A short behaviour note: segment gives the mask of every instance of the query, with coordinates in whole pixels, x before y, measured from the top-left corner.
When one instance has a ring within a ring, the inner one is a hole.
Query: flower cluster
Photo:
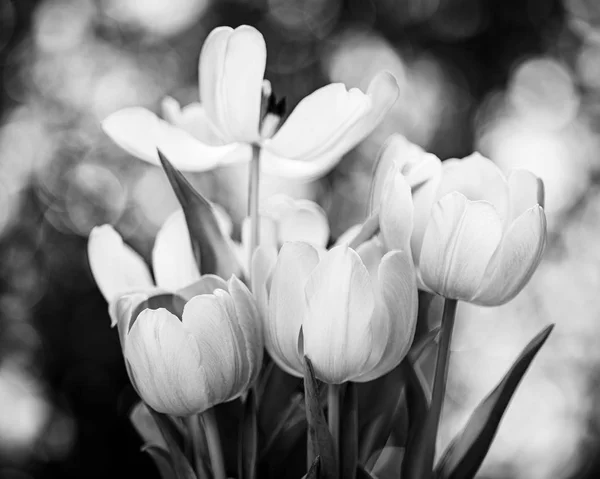
[[[528,171],[514,170],[506,178],[493,162],[476,153],[464,159],[442,160],[395,134],[382,147],[374,181],[370,217],[332,243],[326,213],[314,202],[277,195],[258,206],[257,191],[260,173],[306,180],[322,176],[377,126],[396,99],[399,89],[393,77],[384,71],[375,77],[366,93],[337,84],[327,85],[303,99],[283,122],[285,102],[277,100],[265,75],[266,49],[262,35],[253,27],[218,27],[207,37],[199,59],[200,102],[181,108],[172,98],[164,102],[165,120],[142,108],[130,108],[111,114],[102,125],[116,143],[138,158],[163,166],[181,206],[158,231],[152,254],[152,274],[145,262],[108,224],[93,229],[89,241],[89,261],[94,278],[108,303],[112,323],[117,326],[128,374],[146,409],[136,408],[135,423],[145,417],[143,431],[153,430],[154,439],[144,438],[162,451],[163,471],[171,468],[175,477],[227,477],[214,411],[219,404],[238,401],[242,406],[237,477],[255,477],[259,468],[266,477],[280,477],[270,469],[274,440],[291,441],[295,416],[300,415],[308,426],[308,477],[350,477],[375,475],[381,451],[393,434],[390,424],[401,419],[401,404],[410,395],[409,414],[407,453],[401,467],[406,478],[473,477],[488,448],[504,409],[526,367],[550,330],[536,337],[517,361],[521,366],[486,399],[471,428],[486,430],[471,444],[471,434],[461,435],[434,468],[435,439],[443,400],[451,335],[457,299],[485,306],[497,306],[514,298],[530,279],[540,261],[547,237],[542,182]],[[202,171],[241,161],[251,163],[250,214],[241,225],[240,241],[233,239],[231,218],[190,186],[179,170]],[[428,302],[418,303],[423,295],[440,295],[446,300],[440,331],[417,331]],[[289,395],[279,400],[286,412],[276,427],[260,414],[276,414],[274,399],[293,378],[304,378],[304,408]],[[396,378],[388,391],[397,400],[373,403],[368,414],[357,405],[357,387],[367,391],[391,376]],[[433,395],[427,400],[426,385],[417,379],[418,360],[426,348],[437,348]],[[185,418],[189,447],[181,449],[167,418]],[[317,387],[319,381],[329,385],[326,423]],[[359,426],[361,416],[376,419]],[[203,429],[192,419],[201,416]]]

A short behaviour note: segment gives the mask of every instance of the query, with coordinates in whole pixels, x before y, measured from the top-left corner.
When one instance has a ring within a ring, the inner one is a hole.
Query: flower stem
[[[199,419],[198,415],[191,415],[185,419],[191,438],[192,453],[194,468],[196,475],[200,478],[208,478],[209,476],[208,472],[206,469],[201,453],[201,448],[204,441],[203,433],[200,427]]]
[[[259,189],[260,167],[260,146],[256,145],[252,145],[252,158],[250,168],[248,207],[248,216],[250,217],[251,225],[251,233],[249,253],[247,269],[249,277],[251,274],[252,256],[259,243],[259,234],[260,230],[259,225]]]
[[[443,406],[443,402],[445,395],[448,372],[448,368],[450,353],[450,345],[454,327],[457,304],[457,300],[453,299],[445,299],[443,313],[440,339],[436,362],[431,402],[432,407],[435,417],[430,418],[433,422],[432,427],[432,435],[434,442],[437,435]],[[433,456],[435,455],[435,444],[432,449]],[[434,457],[430,458],[433,464]]]
[[[340,429],[340,392],[341,386],[337,384],[328,384],[328,422],[329,428],[333,441],[335,454],[339,457]]]
[[[219,431],[215,413],[213,408],[210,408],[200,415],[203,424],[207,441],[207,445],[211,461],[214,479],[227,479],[222,451]]]

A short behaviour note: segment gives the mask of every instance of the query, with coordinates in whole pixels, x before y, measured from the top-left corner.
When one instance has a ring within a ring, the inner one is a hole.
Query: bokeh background
[[[600,35],[600,1],[591,0],[0,0],[0,479],[158,477],[149,459],[140,451],[141,441],[129,423],[128,412],[135,399],[124,369],[116,331],[110,329],[106,305],[93,282],[86,257],[87,236],[94,225],[111,222],[139,252],[149,257],[155,232],[176,204],[162,171],[127,156],[106,138],[98,124],[106,115],[124,106],[144,105],[159,113],[162,98],[169,94],[184,104],[197,100],[197,59],[204,39],[214,26],[252,24],[264,33],[268,47],[267,77],[291,107],[312,90],[334,80],[363,88],[381,68],[393,72],[402,88],[401,96],[381,126],[324,179],[304,186],[266,182],[264,195],[280,190],[315,199],[329,212],[333,237],[364,218],[373,164],[378,150],[389,134],[398,132],[443,158],[462,157],[478,149],[505,170],[524,166],[543,178],[546,186],[549,242],[543,263],[520,297],[502,308],[460,307],[440,443],[442,447],[463,424],[472,409],[501,376],[526,342],[548,322],[558,325],[517,392],[479,476],[483,478],[551,479],[600,477]],[[189,176],[208,197],[223,205],[237,222],[245,213],[245,166]]]

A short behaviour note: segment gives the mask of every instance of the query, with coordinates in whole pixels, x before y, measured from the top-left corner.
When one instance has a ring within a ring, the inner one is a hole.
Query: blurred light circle
[[[86,237],[95,225],[107,223],[114,224],[120,217],[124,210],[127,199],[126,189],[114,173],[106,167],[89,162],[78,164],[67,173],[68,183],[68,188],[65,195],[65,207],[69,218],[72,223],[75,232]]]
[[[146,217],[147,221],[156,227],[161,226],[166,219],[179,205],[168,181],[162,169],[149,167],[139,176],[132,188],[132,199],[139,207]]]
[[[35,381],[24,371],[11,366],[9,361],[5,361],[0,371],[0,449],[6,453],[25,454],[29,452],[41,433],[50,413],[50,407],[40,393],[39,388]]]
[[[271,60],[268,67],[268,72],[286,75],[292,74],[309,66],[315,63],[318,59],[315,53],[314,45],[310,42],[306,42],[281,39],[280,41],[274,44],[270,45],[269,56]]]
[[[174,35],[192,26],[202,14],[209,4],[209,0],[102,0],[102,7],[107,14],[123,25],[128,26],[140,27],[147,31],[160,36],[169,36]]]
[[[4,187],[12,193],[20,191],[28,182],[31,174],[47,164],[53,152],[52,141],[38,112],[26,107],[22,107],[12,112],[6,124],[0,128],[0,174]]]
[[[584,85],[595,90],[600,90],[600,44],[598,43],[591,42],[584,45],[578,55],[576,64],[579,77]]]
[[[125,62],[121,59],[115,59],[115,63],[97,76],[91,92],[92,99],[91,103],[93,114],[100,121],[113,112],[124,107],[151,103],[164,94],[164,89],[159,86],[157,79],[158,71],[145,71],[133,63]]]
[[[487,22],[488,9],[478,0],[470,0],[455,3],[447,8],[438,10],[430,20],[430,24],[436,35],[451,40],[462,40],[472,37],[480,32],[486,26]]]
[[[339,0],[311,0],[300,2],[296,2],[293,0],[268,0],[269,8],[269,18],[280,26],[283,27],[295,36],[309,34],[313,35],[317,38],[323,38],[329,34],[335,27],[338,21],[341,7]]]
[[[447,0],[405,0],[401,1],[395,0],[379,0],[378,5],[381,11],[382,18],[390,18],[389,22],[398,25],[403,25],[425,21],[435,13],[439,8],[441,2]]]
[[[14,217],[17,212],[19,205],[18,197],[16,193],[11,192],[9,188],[4,185],[4,178],[0,177],[0,236]]]
[[[575,88],[571,74],[565,67],[555,60],[550,58],[535,58],[522,63],[514,73],[508,95],[512,104],[520,114],[530,117],[542,128],[556,129],[564,126],[571,122],[577,114],[579,103],[579,98]]]
[[[41,51],[56,52],[76,47],[82,41],[88,30],[95,8],[90,0],[52,0],[42,2],[35,12],[33,31],[36,45]]]
[[[565,209],[572,205],[588,185],[588,170],[582,162],[582,152],[581,147],[585,144],[582,139],[572,140],[567,135],[552,131],[541,130],[521,120],[509,120],[492,127],[481,139],[482,151],[497,163],[505,171],[515,168],[523,168],[532,172],[543,180],[545,186],[546,200],[545,209],[547,213],[556,213]]]

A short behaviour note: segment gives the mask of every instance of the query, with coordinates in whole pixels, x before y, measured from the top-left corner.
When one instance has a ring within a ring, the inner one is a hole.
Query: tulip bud
[[[277,257],[264,247],[258,247],[253,260],[253,289],[263,312],[266,348],[275,362],[285,371],[300,378],[303,374],[303,355],[309,357],[312,362],[317,378],[331,384],[337,384],[347,381],[367,381],[380,376],[391,370],[403,359],[413,338],[417,308],[417,291],[414,267],[409,252],[396,251],[385,254],[381,245],[374,243],[356,251],[343,244],[324,253],[308,243],[289,242],[284,244]]]
[[[178,300],[167,304],[171,308],[162,307],[155,309],[139,294],[123,296],[118,302],[118,324],[121,335],[126,364],[133,384],[145,403],[157,411],[178,416],[183,416],[200,413],[214,405],[234,399],[246,391],[257,377],[261,365],[263,350],[262,328],[253,298],[247,288],[234,275],[227,283],[215,276],[201,278],[197,290],[204,293],[193,296],[186,302],[183,294]],[[212,293],[205,293],[206,286],[211,286]]]
[[[432,172],[428,179],[415,191],[413,186],[413,200],[415,207],[415,223],[411,239],[413,257],[419,271],[420,287],[449,298],[458,299],[486,306],[494,306],[508,302],[524,287],[539,264],[546,240],[546,221],[543,205],[544,191],[542,181],[526,170],[513,170],[506,179],[493,162],[476,153],[462,160],[453,159],[444,161],[439,169],[432,167],[431,155],[422,152],[420,160],[416,159],[419,151],[411,149],[411,167],[406,172],[398,165],[393,175],[386,181],[381,198],[381,227],[386,246],[394,248],[394,239],[402,235],[394,219],[402,216],[402,202],[398,200],[399,190],[392,178],[402,173],[409,179],[415,170]],[[399,144],[392,142],[387,145],[389,155],[393,152],[392,146]],[[402,158],[398,158],[399,165],[406,165]]]

